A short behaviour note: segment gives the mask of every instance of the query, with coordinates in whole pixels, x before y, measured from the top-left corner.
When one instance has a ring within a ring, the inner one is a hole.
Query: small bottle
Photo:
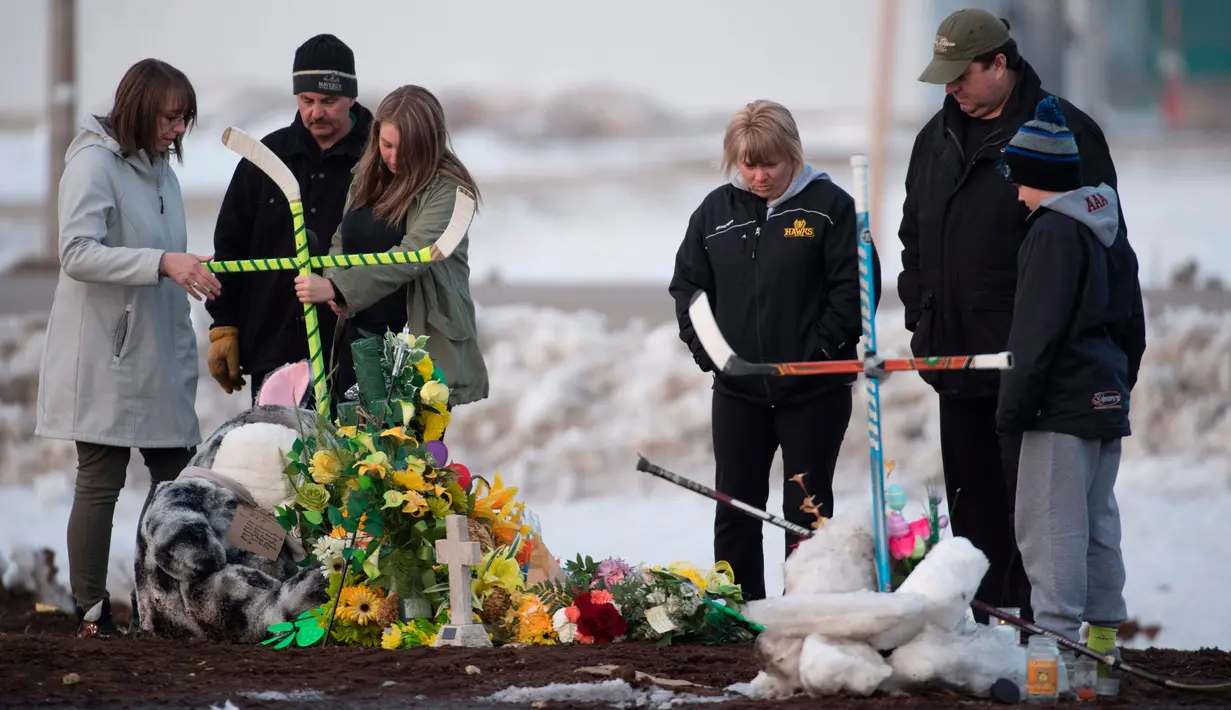
[[[1059,696],[1059,674],[1061,670],[1059,653],[1055,640],[1041,635],[1030,636],[1027,651],[1026,697],[1028,703],[1037,704],[1055,702]]]

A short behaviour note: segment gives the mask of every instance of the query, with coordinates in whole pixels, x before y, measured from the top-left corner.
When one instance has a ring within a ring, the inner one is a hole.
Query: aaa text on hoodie
[[[1014,355],[1014,367],[1002,374],[997,415],[997,428],[1006,432],[1030,430],[1051,431],[1088,439],[1102,439],[1130,436],[1129,402],[1145,348],[1145,326],[1137,258],[1119,223],[1117,192],[1106,184],[1063,193],[1044,201],[1029,219],[1029,232],[1019,251],[1017,286],[1008,348]]]

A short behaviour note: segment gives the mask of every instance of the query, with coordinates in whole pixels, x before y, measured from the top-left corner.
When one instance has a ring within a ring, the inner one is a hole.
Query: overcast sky
[[[435,90],[463,84],[516,94],[552,90],[574,82],[611,82],[643,91],[682,109],[729,110],[753,98],[774,98],[793,108],[866,109],[871,104],[877,3],[871,0],[629,0],[610,2],[473,0],[469,2],[423,0],[78,0],[78,68],[80,109],[106,110],[119,77],[131,63],[151,55],[184,69],[205,98],[220,88],[260,84],[289,92],[293,49],[316,32],[333,32],[354,48],[361,90],[387,90],[404,83],[419,83]],[[48,49],[47,0],[0,0],[0,61],[8,68],[0,97],[0,112],[38,112],[44,104]],[[935,23],[928,0],[901,0],[896,57],[895,105],[900,114],[937,102],[915,78],[929,57]]]

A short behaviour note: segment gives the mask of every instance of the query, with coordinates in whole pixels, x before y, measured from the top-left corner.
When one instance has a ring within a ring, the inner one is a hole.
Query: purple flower
[[[601,580],[606,584],[614,584],[623,581],[626,575],[632,571],[629,565],[619,558],[608,558],[599,563],[596,573],[596,581]]]

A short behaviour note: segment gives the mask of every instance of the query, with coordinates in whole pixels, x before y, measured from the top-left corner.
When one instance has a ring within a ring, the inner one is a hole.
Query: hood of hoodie
[[[799,193],[810,183],[817,180],[832,180],[828,174],[815,168],[809,164],[805,163],[802,170],[792,181],[784,193],[777,198],[768,202],[768,213],[771,214],[776,207]],[[730,181],[733,186],[745,191],[751,192],[749,187],[737,171]]]
[[[1111,247],[1117,236],[1119,228],[1118,196],[1114,189],[1104,183],[1096,187],[1084,187],[1058,195],[1041,202],[1040,206],[1073,218],[1089,228],[1104,247]]]
[[[120,145],[107,130],[106,118],[88,114],[80,126],[81,131],[70,144],[65,155],[66,162],[83,149],[92,146],[100,146],[115,154],[136,170],[140,177],[159,187],[163,183],[169,166],[166,154],[161,154],[151,161],[143,149],[132,155],[124,156]]]

